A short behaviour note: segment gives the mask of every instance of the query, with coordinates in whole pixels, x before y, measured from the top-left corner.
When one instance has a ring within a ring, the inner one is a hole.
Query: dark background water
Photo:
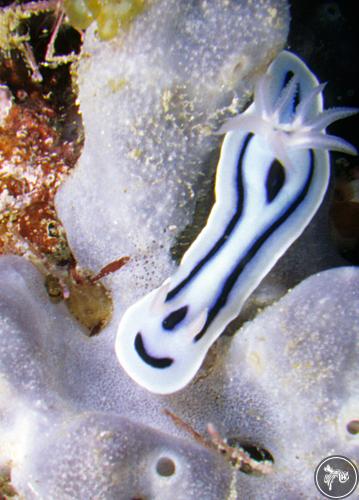
[[[359,76],[358,53],[359,41],[358,18],[357,14],[358,0],[341,0],[336,2],[321,0],[295,0],[290,2],[292,18],[288,43],[288,48],[303,58],[303,59],[318,77],[320,81],[328,82],[325,92],[326,107],[339,106],[359,106],[358,84]],[[336,123],[330,128],[331,132],[344,138],[358,147],[359,143],[358,133],[359,127],[359,115]],[[357,158],[350,160],[359,163]]]

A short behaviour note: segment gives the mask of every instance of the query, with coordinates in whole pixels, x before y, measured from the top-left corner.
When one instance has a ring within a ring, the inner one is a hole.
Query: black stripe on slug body
[[[268,173],[265,185],[266,189],[266,195],[267,203],[271,203],[276,197],[283,186],[285,181],[285,170],[282,164],[276,159],[272,163]]]
[[[196,342],[200,340],[206,332],[212,322],[220,311],[225,305],[229,295],[240,275],[246,266],[252,259],[266,241],[275,231],[279,226],[283,224],[298,207],[306,197],[310,187],[314,173],[314,154],[312,150],[310,150],[310,169],[307,179],[303,188],[294,201],[284,213],[259,237],[244,256],[242,257],[226,280],[222,289],[221,293],[212,308],[209,310],[206,322],[201,331],[194,337],[193,341]]]
[[[281,87],[282,89],[283,90],[289,82],[294,76],[294,72],[292,71],[287,71],[285,75],[284,76],[283,82]]]
[[[301,89],[299,81],[297,85],[297,90],[294,97],[293,102],[293,114],[296,112],[297,108],[300,103],[301,97]]]
[[[143,341],[141,333],[137,333],[134,344],[136,351],[143,361],[149,365],[155,368],[163,369],[168,367],[172,365],[174,361],[172,358],[165,357],[161,358],[154,357],[147,353]]]
[[[162,322],[162,327],[166,330],[172,331],[185,317],[188,311],[188,306],[184,306],[169,314]]]
[[[236,178],[237,190],[237,203],[235,212],[225,229],[222,235],[204,257],[198,262],[185,279],[181,281],[178,285],[169,292],[166,297],[165,302],[169,301],[175,297],[196,275],[211,258],[213,258],[226,242],[238,223],[242,214],[244,203],[244,194],[242,173],[243,167],[243,160],[251,139],[253,138],[253,133],[249,133],[244,139],[242,148],[239,157],[237,165],[237,174]]]

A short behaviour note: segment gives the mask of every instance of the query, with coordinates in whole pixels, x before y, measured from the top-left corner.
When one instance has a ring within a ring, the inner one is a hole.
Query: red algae
[[[63,241],[64,235],[54,207],[54,198],[58,188],[74,166],[77,159],[75,143],[63,142],[56,126],[57,113],[38,91],[34,91],[21,102],[14,102],[9,113],[0,129],[0,196],[1,204],[0,227],[0,253],[14,253],[22,255],[28,251],[28,242],[40,254],[55,254]]]
[[[54,43],[53,23],[54,18],[58,36],[61,30],[55,14],[43,17],[35,10],[36,17],[29,20],[28,33],[41,31],[44,35],[31,41],[31,37],[26,36],[26,48],[18,37],[19,46],[9,47],[0,46],[0,255],[15,254],[29,259],[44,274],[44,285],[52,302],[64,301],[70,311],[85,329],[87,335],[97,334],[108,322],[112,315],[113,305],[110,293],[99,280],[125,264],[127,257],[111,263],[97,274],[79,268],[68,244],[64,228],[56,213],[55,198],[57,191],[75,166],[82,150],[83,140],[83,129],[70,74],[71,67],[60,53],[58,64],[49,67],[46,57],[49,44]],[[80,40],[72,29],[69,40],[60,39],[59,46],[70,47],[77,54],[80,49]],[[42,39],[47,35],[47,46]],[[30,6],[37,7],[33,4],[25,4],[26,8]],[[42,7],[51,6],[51,1]],[[25,48],[28,57],[24,57]],[[29,59],[33,62],[29,68]]]
[[[46,276],[45,285],[51,300],[55,302],[64,300],[73,316],[85,327],[88,335],[95,335],[109,322],[113,308],[110,293],[101,283],[95,283],[91,281],[92,272],[80,270],[75,275],[76,262],[68,245],[64,229],[56,214],[54,199],[59,187],[69,174],[75,165],[79,154],[79,148],[76,133],[73,140],[64,140],[59,124],[61,117],[55,107],[42,96],[40,91],[34,90],[29,95],[20,92],[21,99],[15,99],[0,129],[0,201],[1,205],[0,226],[0,254],[14,253],[28,257]],[[97,275],[99,279],[120,267],[127,261],[120,259],[121,265],[113,262]],[[81,276],[81,280],[76,279],[77,275]]]

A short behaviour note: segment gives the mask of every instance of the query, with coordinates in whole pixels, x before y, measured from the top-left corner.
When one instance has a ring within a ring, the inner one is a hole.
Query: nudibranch
[[[182,388],[194,377],[211,345],[223,331],[228,323],[238,315],[244,302],[292,243],[304,230],[322,202],[329,180],[329,149],[356,155],[356,149],[343,139],[326,134],[325,128],[333,122],[356,113],[355,108],[334,108],[323,111],[323,86],[298,56],[283,50],[256,84],[253,102],[245,112],[229,120],[218,132],[225,134],[216,175],[215,202],[205,227],[185,254],[176,272],[159,287],[141,299],[126,311],[119,325],[116,341],[116,353],[123,368],[137,383],[150,391],[162,394],[171,393]]]

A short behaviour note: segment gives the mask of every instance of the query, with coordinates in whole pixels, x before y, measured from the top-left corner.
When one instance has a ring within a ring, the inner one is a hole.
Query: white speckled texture
[[[96,269],[126,254],[133,258],[116,282],[114,293],[125,291],[121,297],[125,306],[162,282],[174,270],[169,250],[181,230],[192,221],[194,208],[200,189],[207,197],[211,191],[211,178],[214,174],[221,137],[213,134],[229,108],[234,112],[248,101],[254,82],[284,45],[290,20],[286,0],[263,0],[259,2],[223,0],[192,1],[162,0],[153,2],[147,12],[138,18],[129,32],[124,37],[105,44],[98,41],[92,32],[87,33],[84,45],[84,55],[79,68],[79,100],[85,128],[85,148],[75,173],[59,191],[56,202],[59,215],[63,222],[72,248],[80,264]]]
[[[309,278],[239,331],[234,338],[224,337],[216,344],[205,369],[183,391],[167,397],[152,395],[136,385],[119,368],[112,347],[116,326],[113,322],[105,333],[96,338],[86,339],[62,306],[50,304],[41,286],[42,279],[30,264],[19,258],[3,256],[0,260],[0,372],[1,458],[13,462],[13,479],[15,486],[29,498],[55,498],[88,499],[88,486],[95,482],[100,467],[102,477],[97,498],[130,498],[112,480],[115,469],[124,488],[137,485],[133,495],[146,495],[150,498],[172,498],[173,491],[181,491],[175,475],[167,479],[152,473],[163,447],[180,469],[197,465],[200,471],[194,480],[186,477],[196,499],[203,482],[207,485],[208,499],[224,498],[230,489],[236,491],[239,499],[314,497],[313,470],[323,456],[338,452],[358,460],[358,435],[349,434],[345,425],[358,415],[358,376],[359,292],[358,288],[359,268],[340,268],[327,271]],[[263,447],[271,452],[275,460],[275,474],[260,478],[233,472],[220,457],[199,448],[161,412],[168,407],[203,434],[209,421],[216,425],[223,436]],[[135,453],[140,435],[144,437],[142,452]],[[104,432],[109,440],[105,445],[101,440]],[[107,453],[114,457],[108,466]],[[32,495],[31,490],[39,491],[40,497]],[[142,425],[150,425],[154,430],[143,429]],[[175,441],[180,433],[185,440]],[[117,450],[120,445],[125,447],[123,453]]]
[[[229,489],[230,471],[220,456],[203,448],[132,422],[112,414],[92,413],[69,415],[37,449],[28,465],[27,476],[32,477],[31,486],[41,498],[66,499],[130,499],[135,498],[161,500],[175,498],[181,500],[192,498],[204,498],[212,499],[225,498]],[[161,461],[167,461],[174,466],[174,473],[167,476],[165,469],[161,469]],[[31,488],[27,489],[31,496]]]

